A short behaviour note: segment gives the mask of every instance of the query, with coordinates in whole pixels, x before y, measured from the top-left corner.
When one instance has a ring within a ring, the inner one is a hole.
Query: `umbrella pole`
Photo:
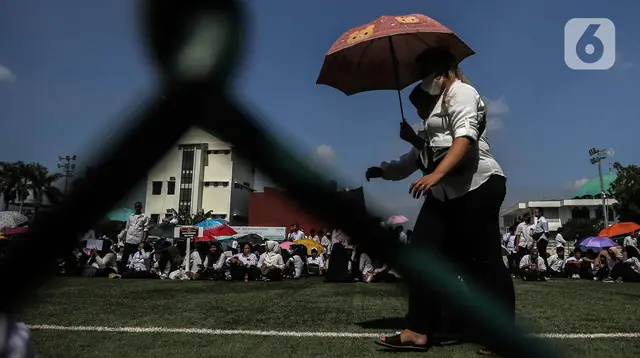
[[[389,36],[388,39],[390,46],[394,75],[396,82],[397,92],[401,115],[403,122],[406,122],[403,109],[403,104],[401,96],[401,92],[399,82],[399,73],[397,60],[394,45],[392,40],[393,36]]]

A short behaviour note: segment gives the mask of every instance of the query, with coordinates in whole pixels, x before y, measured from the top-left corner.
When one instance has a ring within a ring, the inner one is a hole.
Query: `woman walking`
[[[436,248],[451,261],[457,264],[465,277],[475,282],[501,303],[513,316],[515,311],[515,301],[513,284],[509,273],[502,260],[499,225],[499,211],[506,193],[506,178],[501,168],[492,155],[486,132],[486,108],[478,92],[467,82],[453,57],[446,52],[429,50],[417,57],[417,65],[433,70],[412,93],[411,99],[424,123],[426,132],[420,136],[407,130],[407,124],[401,125],[401,137],[412,144],[413,148],[398,160],[367,169],[366,179],[379,177],[388,180],[403,180],[420,168],[423,172],[423,177],[411,183],[409,193],[416,198],[425,197],[413,234],[411,245],[417,250]],[[395,336],[381,337],[376,343],[396,350],[417,349],[426,350],[434,343],[433,336],[440,326],[441,305],[439,301],[425,293],[409,289],[408,327]],[[480,354],[493,354],[492,350],[481,350]]]

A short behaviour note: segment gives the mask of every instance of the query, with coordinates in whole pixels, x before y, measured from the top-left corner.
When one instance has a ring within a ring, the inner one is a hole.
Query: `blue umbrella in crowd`
[[[596,252],[600,251],[607,248],[616,246],[615,242],[609,238],[605,237],[590,237],[581,241],[578,245],[582,251],[586,251],[590,249]]]
[[[126,222],[131,215],[135,213],[136,212],[132,209],[126,208],[118,208],[120,209],[115,209],[113,210],[107,214],[107,219],[115,221]]]
[[[228,225],[228,221],[221,219],[211,219],[211,218],[194,225],[196,227],[203,227],[205,231],[208,230],[222,226]]]

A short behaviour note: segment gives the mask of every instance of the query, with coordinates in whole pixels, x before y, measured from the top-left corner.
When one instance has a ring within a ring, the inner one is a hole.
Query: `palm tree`
[[[54,186],[55,182],[64,176],[60,173],[52,173],[44,166],[38,163],[33,163],[28,166],[27,174],[28,184],[28,188],[31,192],[35,201],[35,212],[37,213],[42,204],[45,196],[49,202],[53,204],[59,202],[63,195],[62,191],[58,188]]]
[[[3,210],[7,210],[9,203],[15,203],[15,200],[20,200],[20,205],[22,209],[22,202],[27,198],[29,193],[27,189],[26,177],[27,171],[27,167],[22,161],[12,163],[6,162],[0,162],[0,190],[3,195]]]

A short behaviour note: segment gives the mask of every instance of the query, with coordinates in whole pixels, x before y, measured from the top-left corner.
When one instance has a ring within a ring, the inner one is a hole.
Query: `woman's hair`
[[[167,250],[160,252],[160,259],[158,260],[158,264],[160,272],[161,273],[163,273],[167,263],[171,261],[171,256],[168,250]]]
[[[471,85],[461,69],[458,66],[459,62],[451,52],[445,49],[436,47],[428,49],[424,51],[416,57],[415,62],[417,66],[421,68],[422,76],[426,77],[434,73],[436,77],[442,75],[448,76],[452,75],[463,83]],[[445,114],[448,110],[448,104],[446,100],[450,86],[447,86],[442,93],[442,108]],[[421,90],[417,92],[422,92],[420,97],[425,96],[435,97],[435,102],[433,104],[434,107],[440,96],[432,96]],[[422,100],[425,105],[434,101],[432,98]],[[412,95],[420,88],[420,84],[412,91]],[[411,102],[415,105],[414,101],[410,95]]]

